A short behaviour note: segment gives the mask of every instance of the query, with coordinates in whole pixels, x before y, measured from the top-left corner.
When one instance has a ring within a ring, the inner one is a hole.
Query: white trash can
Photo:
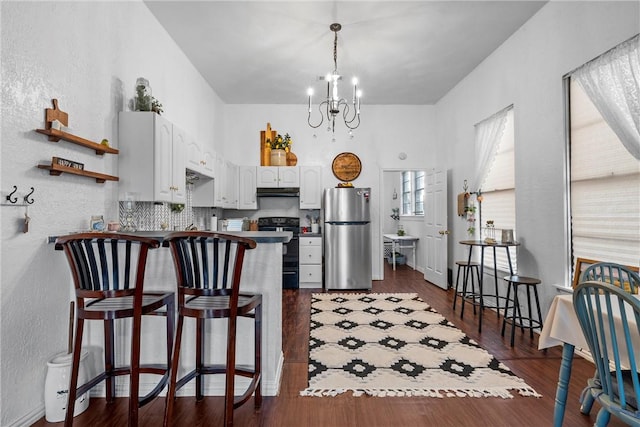
[[[45,382],[45,417],[47,422],[57,422],[64,421],[66,413],[71,373],[72,354],[63,352],[56,355],[46,363],[48,367]],[[74,410],[74,416],[79,415],[87,409],[89,404],[89,391],[81,396],[77,397]],[[78,386],[87,382],[87,377],[84,362],[88,355],[87,351],[83,350],[81,353],[80,364],[78,376]]]

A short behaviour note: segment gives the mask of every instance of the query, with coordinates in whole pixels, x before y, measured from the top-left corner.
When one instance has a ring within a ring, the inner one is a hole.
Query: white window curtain
[[[514,155],[515,147],[514,124],[514,114],[513,105],[500,112],[505,114],[501,132],[497,135],[497,140],[487,143],[494,145],[494,155],[488,166],[482,182],[478,183],[478,188],[482,189],[483,200],[481,204],[481,215],[482,223],[478,225],[481,232],[479,238],[491,237],[500,240],[503,229],[510,229],[516,232],[515,191],[515,170]],[[495,251],[496,256],[495,263],[500,272],[509,272],[509,261],[505,250],[500,249]],[[517,273],[517,253],[515,247],[510,247],[509,252],[513,271]],[[492,266],[494,262],[493,257],[493,251],[486,250],[485,255],[485,266]],[[485,224],[488,219],[494,222],[493,235],[489,235]],[[493,274],[493,269],[489,268],[486,273]]]
[[[475,149],[476,169],[473,183],[475,190],[479,190],[487,175],[495,159],[499,143],[504,132],[508,112],[513,106],[509,106],[490,117],[476,124]]]
[[[640,34],[639,34],[586,64],[572,74],[572,78],[578,81],[602,116],[618,137],[624,146],[636,159],[640,160]]]

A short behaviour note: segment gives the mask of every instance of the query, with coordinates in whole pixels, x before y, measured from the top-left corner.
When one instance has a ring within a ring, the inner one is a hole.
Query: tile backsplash
[[[183,210],[171,209],[174,204],[165,202],[136,202],[132,215],[134,225],[137,231],[151,231],[162,230],[164,225],[166,230],[184,230],[193,225],[200,229],[204,226],[205,228],[209,227],[209,222],[212,215],[219,214],[218,209],[214,208],[192,207],[192,192],[188,189],[186,193],[186,202]],[[122,227],[125,227],[127,222],[127,213],[124,202],[120,200],[119,205],[119,220]]]

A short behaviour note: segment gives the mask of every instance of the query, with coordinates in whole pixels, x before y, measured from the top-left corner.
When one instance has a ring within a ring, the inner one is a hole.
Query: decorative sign
[[[80,170],[84,170],[84,164],[62,158],[56,157],[52,157],[52,164],[56,164],[62,166],[68,167]]]
[[[332,162],[332,170],[334,174],[339,180],[348,182],[356,179],[360,175],[362,167],[361,161],[355,154],[348,152],[344,152],[337,155]]]

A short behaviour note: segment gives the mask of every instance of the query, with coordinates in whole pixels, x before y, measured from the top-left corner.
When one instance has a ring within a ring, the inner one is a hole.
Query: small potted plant
[[[271,149],[271,166],[286,166],[287,164],[286,155],[287,157],[287,152],[290,148],[292,141],[290,136],[287,132],[284,137],[279,133],[273,140],[268,139],[267,141],[270,145]]]

